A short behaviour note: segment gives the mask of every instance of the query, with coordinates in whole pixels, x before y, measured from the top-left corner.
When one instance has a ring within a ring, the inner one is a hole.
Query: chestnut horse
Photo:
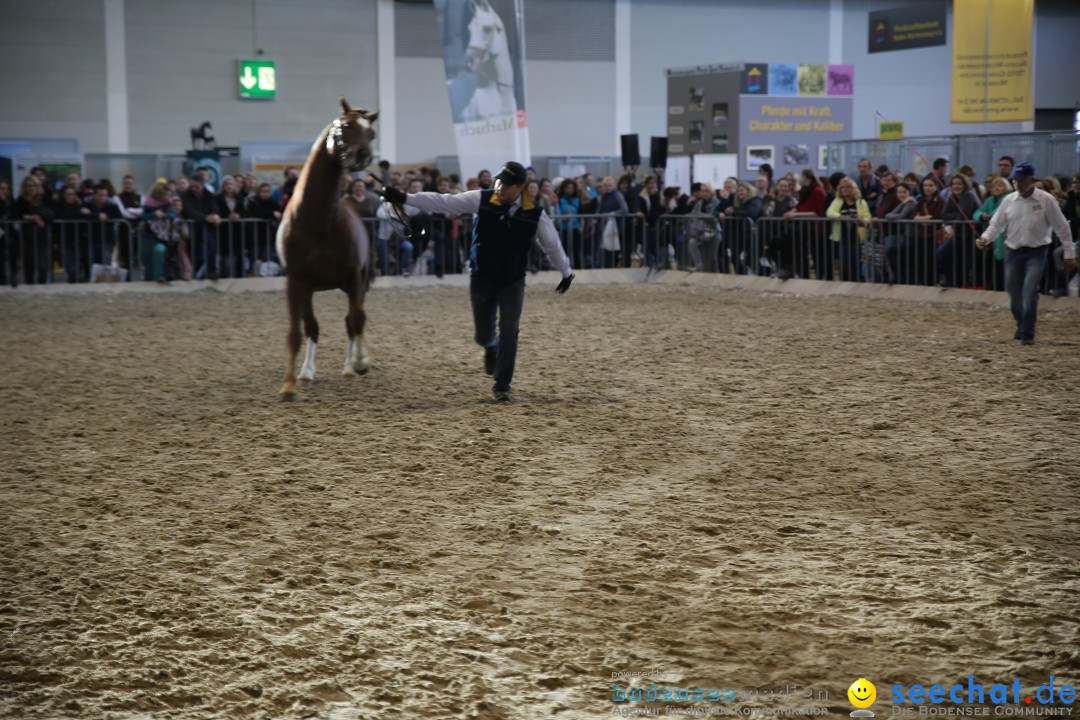
[[[325,128],[316,140],[301,172],[277,232],[277,250],[285,268],[289,326],[287,341],[287,369],[279,398],[284,401],[296,400],[296,381],[306,385],[314,378],[319,326],[313,311],[313,294],[317,291],[340,289],[349,296],[349,310],[345,321],[349,339],[343,375],[347,378],[366,373],[370,366],[363,335],[365,320],[364,299],[371,280],[372,249],[366,229],[359,215],[341,199],[342,173],[361,171],[371,163],[370,145],[376,134],[371,127],[379,113],[352,108],[341,98],[342,114]],[[300,321],[302,317],[308,342],[307,353],[299,375],[295,366],[301,343]]]

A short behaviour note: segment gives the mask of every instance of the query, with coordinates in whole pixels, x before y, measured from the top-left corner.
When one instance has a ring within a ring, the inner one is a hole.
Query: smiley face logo
[[[874,703],[876,699],[876,689],[874,685],[864,678],[860,678],[849,686],[847,693],[849,700],[853,706],[860,709],[868,707]]]

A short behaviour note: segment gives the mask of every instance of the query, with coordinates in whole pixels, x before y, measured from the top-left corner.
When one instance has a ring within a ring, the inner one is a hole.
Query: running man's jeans
[[[1047,257],[1047,245],[1036,248],[1023,248],[1016,250],[1005,247],[1005,286],[1010,299],[1010,307],[1017,324],[1015,339],[1034,339],[1038,302],[1038,290]]]
[[[470,294],[474,317],[476,343],[486,348],[497,348],[497,358],[494,376],[493,391],[508,391],[511,385],[516,357],[520,316],[523,308],[525,281],[524,276],[509,283],[496,282],[474,274],[470,278]],[[498,314],[498,333],[496,336],[496,314]]]

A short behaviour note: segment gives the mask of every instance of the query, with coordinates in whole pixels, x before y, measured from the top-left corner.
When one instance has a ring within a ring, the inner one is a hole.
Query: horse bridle
[[[348,170],[349,163],[350,158],[354,151],[350,147],[343,139],[343,131],[346,124],[342,122],[341,118],[337,118],[331,124],[330,137],[333,142],[334,152],[339,162],[343,169]]]

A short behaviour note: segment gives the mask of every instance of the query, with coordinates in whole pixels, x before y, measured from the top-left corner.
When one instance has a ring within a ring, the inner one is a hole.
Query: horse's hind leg
[[[295,381],[296,377],[296,363],[302,339],[300,327],[300,322],[303,311],[303,293],[288,279],[286,291],[289,320],[289,326],[287,336],[287,367],[280,395],[281,401],[292,401],[296,399]]]
[[[313,381],[316,370],[315,364],[317,343],[319,338],[319,326],[313,311],[313,294],[308,294],[303,306],[304,330],[308,340],[306,356],[297,379],[301,385],[305,385]]]
[[[370,368],[370,362],[363,336],[363,332],[366,321],[366,314],[363,308],[363,298],[350,295],[350,309],[345,321],[347,331],[349,336],[348,349],[342,375],[350,379],[356,374],[364,375]]]

